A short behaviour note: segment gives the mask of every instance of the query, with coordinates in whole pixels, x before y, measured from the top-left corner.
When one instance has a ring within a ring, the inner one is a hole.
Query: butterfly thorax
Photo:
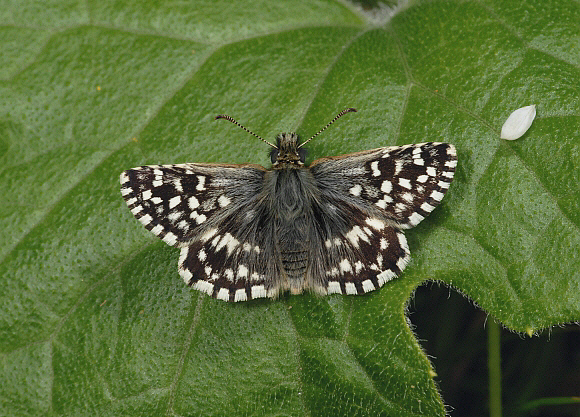
[[[299,147],[299,136],[295,133],[281,133],[276,138],[276,148],[272,149],[270,155],[272,163],[272,168],[277,170],[280,169],[291,168],[298,169],[303,167],[306,154],[304,149]]]

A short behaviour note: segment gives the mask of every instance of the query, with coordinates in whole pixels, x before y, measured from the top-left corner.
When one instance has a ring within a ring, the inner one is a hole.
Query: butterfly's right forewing
[[[388,147],[330,158],[324,158],[313,162],[311,170],[317,180],[317,184],[324,196],[333,196],[367,211],[377,211],[403,229],[414,227],[439,205],[450,185],[454,175],[457,158],[455,147],[451,144],[430,142],[426,143]]]

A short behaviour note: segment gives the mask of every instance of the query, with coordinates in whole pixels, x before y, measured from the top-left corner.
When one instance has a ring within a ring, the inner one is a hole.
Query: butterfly
[[[287,290],[296,295],[306,290],[319,294],[363,294],[377,289],[400,274],[411,258],[403,230],[414,227],[439,205],[453,178],[457,161],[456,148],[450,144],[433,142],[381,148],[315,160],[310,166],[306,166],[304,145],[345,114],[357,110],[349,108],[341,112],[321,130],[303,143],[295,133],[280,133],[273,145],[226,115],[218,115],[215,119],[226,119],[270,145],[271,169],[253,164],[219,164],[193,163],[143,166],[125,171],[120,175],[121,193],[133,215],[150,231],[169,245],[180,248],[178,271],[186,284],[217,299],[234,302],[266,297],[274,298]]]

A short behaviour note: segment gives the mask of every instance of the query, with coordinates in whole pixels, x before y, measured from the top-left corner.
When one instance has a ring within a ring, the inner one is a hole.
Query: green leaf
[[[446,415],[431,365],[409,327],[404,311],[410,295],[425,280],[439,280],[458,289],[513,331],[530,332],[580,319],[580,236],[579,57],[578,3],[561,0],[556,8],[543,1],[418,2],[377,26],[339,1],[229,2],[41,2],[31,0],[0,6],[0,181],[4,203],[0,208],[0,358],[0,415],[243,415],[392,416]],[[416,228],[407,232],[414,260],[401,277],[367,296],[287,296],[232,305],[214,300],[184,286],[176,271],[177,252],[156,239],[135,221],[119,194],[118,175],[125,169],[145,164],[193,162],[269,163],[261,143],[230,124],[212,121],[215,114],[228,113],[265,138],[290,129],[308,137],[346,106],[360,110],[344,117],[310,145],[310,159],[389,145],[444,140],[458,146],[459,162],[456,177],[441,207]],[[515,108],[536,103],[539,117],[521,139],[509,143],[498,140],[502,123]]]

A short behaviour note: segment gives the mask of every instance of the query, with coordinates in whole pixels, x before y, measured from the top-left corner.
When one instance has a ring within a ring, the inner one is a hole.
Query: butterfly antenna
[[[300,148],[306,144],[314,138],[325,130],[338,119],[344,115],[345,114],[351,112],[356,112],[358,111],[354,108],[347,108],[339,113],[336,117],[329,122],[325,127],[320,130],[310,138],[298,146],[298,148]]]
[[[258,135],[254,133],[239,123],[231,117],[227,115],[221,114],[215,117],[216,121],[218,119],[225,119],[231,122],[244,130],[254,136],[261,140],[272,147],[278,150],[277,146],[267,141]]]

